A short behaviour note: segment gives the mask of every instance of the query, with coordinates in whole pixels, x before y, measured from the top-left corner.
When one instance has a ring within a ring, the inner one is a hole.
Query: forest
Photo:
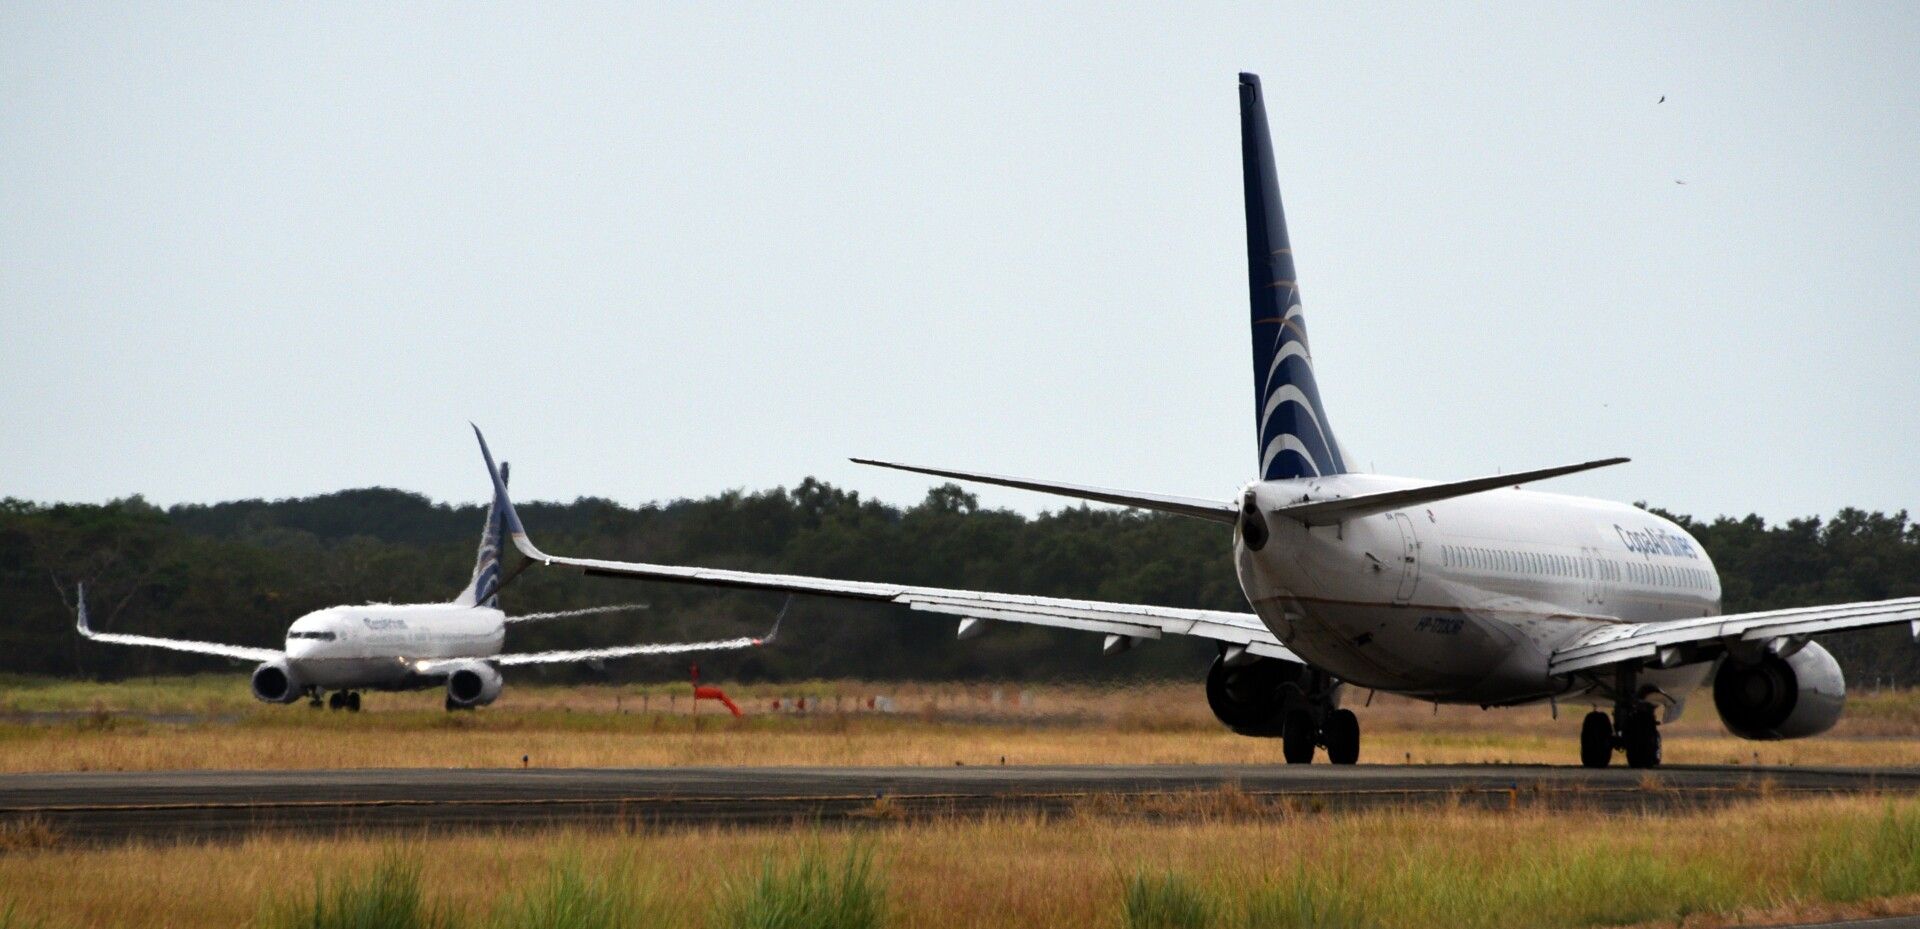
[[[102,679],[235,668],[221,659],[85,642],[74,631],[73,594],[84,581],[95,629],[278,648],[288,622],[309,610],[349,603],[447,601],[461,589],[471,570],[485,507],[444,504],[401,490],[370,487],[305,498],[154,507],[138,496],[102,504],[46,504],[7,498],[0,507],[0,672]],[[1228,527],[1181,517],[1079,506],[1032,515],[979,507],[976,497],[953,485],[936,486],[916,506],[897,508],[809,478],[797,486],[630,507],[599,498],[518,505],[545,550],[586,556],[1227,610],[1247,609],[1230,565]],[[1066,680],[1201,677],[1215,649],[1207,642],[1167,639],[1103,659],[1096,635],[1002,626],[977,639],[957,643],[952,621],[893,607],[802,597],[792,601],[778,641],[767,648],[706,656],[706,675],[751,681],[826,678],[885,680]],[[1699,519],[1663,511],[1700,539],[1722,575],[1727,612],[1920,595],[1920,526],[1907,515],[1845,509],[1829,518],[1809,517],[1770,524],[1756,516]],[[511,552],[502,605],[513,614],[642,601],[647,610],[513,626],[507,648],[516,651],[763,633],[787,604],[783,595],[593,578],[562,569],[531,567]],[[1826,638],[1855,687],[1920,681],[1920,651],[1903,628]],[[638,658],[592,666],[515,670],[553,680],[664,679],[686,675],[686,659]]]

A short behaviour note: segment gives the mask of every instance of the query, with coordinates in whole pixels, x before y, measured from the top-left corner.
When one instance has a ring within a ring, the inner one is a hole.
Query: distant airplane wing
[[[1550,658],[1550,673],[1566,674],[1628,662],[1642,662],[1662,666],[1705,660],[1738,643],[1765,645],[1776,640],[1802,639],[1814,635],[1909,623],[1916,637],[1920,637],[1920,597],[1732,614],[1710,617],[1600,627],[1558,651]]]
[[[990,484],[1175,514],[1230,524],[1237,522],[1238,508],[1231,502],[1092,487],[987,474],[929,468],[854,457],[852,462],[923,474]]]
[[[649,609],[649,603],[627,603],[575,609],[507,616],[503,619],[507,623],[533,622]]]
[[[276,650],[198,641],[145,636],[95,632],[90,628],[84,584],[77,588],[77,630],[86,639],[111,644],[161,648],[177,651],[210,655],[248,661],[272,661],[283,657],[283,652]]]
[[[961,617],[960,634],[966,637],[984,621],[1004,621],[1106,634],[1106,649],[1112,652],[1140,640],[1183,634],[1210,639],[1252,655],[1305,663],[1282,645],[1254,614],[983,592],[707,568],[561,557],[544,553],[531,542],[506,493],[483,437],[474,429],[494,483],[497,507],[505,514],[506,529],[521,552],[537,563],[575,567],[590,575],[624,577],[722,587],[765,590],[902,604],[916,610]]]
[[[422,661],[413,663],[413,672],[431,678],[446,673],[454,666],[478,660],[501,666],[514,666],[588,662],[645,655],[664,655],[711,651],[737,650],[760,646],[767,640],[756,637],[739,637],[730,639],[690,642],[639,644],[599,648],[528,653],[509,653],[485,658],[439,659]]]

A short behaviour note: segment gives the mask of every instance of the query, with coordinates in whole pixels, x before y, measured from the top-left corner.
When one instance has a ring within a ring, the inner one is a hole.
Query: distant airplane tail
[[[502,582],[501,558],[506,514],[500,504],[499,493],[489,503],[472,577],[467,587],[455,601],[456,605],[499,608],[498,592]],[[508,477],[508,465],[503,461],[500,466],[500,478],[503,486]]]
[[[1254,73],[1239,74],[1243,170],[1260,479],[1275,480],[1345,473],[1348,469],[1326,417],[1314,375],[1291,248],[1282,207],[1272,145],[1259,79]]]

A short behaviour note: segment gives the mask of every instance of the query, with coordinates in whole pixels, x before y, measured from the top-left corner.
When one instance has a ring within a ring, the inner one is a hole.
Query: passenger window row
[[[1537,574],[1577,578],[1589,578],[1592,567],[1588,559],[1556,554],[1517,551],[1469,546],[1442,545],[1443,558],[1448,566],[1458,566],[1496,572]]]
[[[1708,590],[1712,588],[1711,573],[1701,569],[1681,566],[1602,559],[1461,545],[1442,545],[1442,554],[1445,565],[1499,573],[1544,575],[1583,579],[1593,578],[1596,572],[1601,579],[1647,586]]]

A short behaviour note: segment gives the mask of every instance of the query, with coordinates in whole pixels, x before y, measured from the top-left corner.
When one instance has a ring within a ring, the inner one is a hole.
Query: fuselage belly
[[[1312,528],[1284,518],[1269,520],[1269,538],[1255,551],[1235,532],[1236,569],[1249,602],[1278,638],[1307,661],[1350,684],[1443,702],[1506,705],[1557,698],[1600,698],[1575,682],[1547,674],[1552,652],[1595,626],[1719,615],[1721,587],[1713,565],[1697,541],[1669,520],[1637,508],[1594,499],[1507,489]],[[1247,489],[1260,512],[1295,503],[1422,486],[1427,482],[1369,475],[1345,475],[1256,483]],[[1678,699],[1699,685],[1711,668],[1702,665],[1650,673],[1643,681]]]

